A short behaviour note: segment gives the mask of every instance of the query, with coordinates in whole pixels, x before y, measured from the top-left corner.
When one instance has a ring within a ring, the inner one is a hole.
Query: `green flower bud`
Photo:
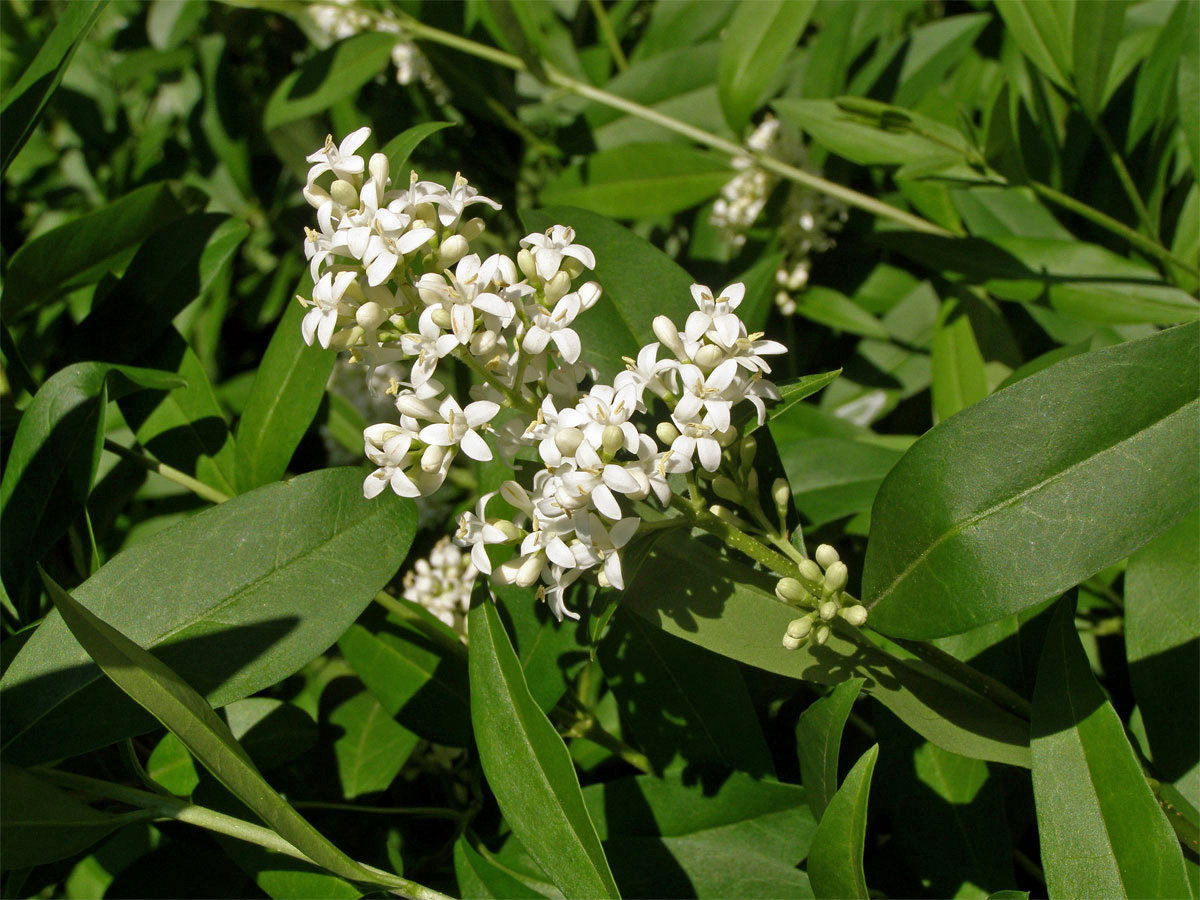
[[[805,559],[799,565],[799,570],[802,578],[814,584],[821,584],[824,574],[818,564],[813,559]]]
[[[680,435],[678,429],[669,421],[664,421],[657,424],[655,431],[656,436],[661,444],[669,447]]]
[[[533,255],[529,250],[524,248],[519,251],[517,258],[517,264],[522,273],[532,282],[541,283],[536,273],[536,266]]]
[[[830,621],[837,616],[841,606],[834,600],[826,600],[820,604],[819,609],[820,618],[824,621]]]
[[[847,583],[848,577],[848,569],[844,563],[838,560],[828,566],[824,577],[823,584],[824,590],[830,593],[834,593],[843,589]]]
[[[731,427],[723,431],[714,433],[713,437],[717,440],[718,444],[723,448],[728,448],[737,439],[737,428]]]
[[[802,640],[807,638],[811,632],[813,627],[813,622],[811,616],[805,616],[796,619],[789,623],[787,630],[787,634],[794,638]]]
[[[776,585],[775,592],[777,597],[784,602],[792,605],[807,604],[811,599],[810,594],[796,578],[786,577],[779,580]]]
[[[824,569],[828,570],[831,565],[840,559],[839,555],[836,549],[828,544],[821,544],[816,550],[814,556],[816,560]]]
[[[474,240],[484,232],[485,228],[485,224],[483,219],[479,217],[475,217],[459,225],[459,233],[468,241]]]
[[[781,510],[786,510],[791,497],[791,493],[790,486],[784,478],[777,478],[772,485],[771,491],[772,497],[777,507]]]
[[[547,282],[544,288],[544,294],[547,305],[552,305],[568,293],[571,283],[571,279],[567,272],[560,270]]]
[[[359,197],[357,189],[349,182],[339,178],[332,183],[330,190],[330,195],[335,202],[346,209],[357,209],[359,205]]]
[[[821,623],[814,630],[814,640],[818,646],[824,645],[827,641],[830,635],[831,631],[828,625]]]
[[[868,610],[864,606],[856,604],[856,605],[840,610],[840,615],[846,622],[855,627],[861,627],[867,621],[868,615]]]
[[[742,440],[739,449],[740,468],[743,473],[751,471],[757,452],[757,439],[752,435],[746,435]]]
[[[621,428],[615,425],[607,425],[602,432],[601,442],[603,450],[610,456],[614,455],[624,446],[625,438],[624,434]]]
[[[435,308],[431,315],[431,320],[440,328],[449,330],[452,326],[452,321],[450,313],[443,307]]]
[[[518,542],[524,538],[525,533],[511,521],[504,519],[497,519],[490,522],[491,524],[503,533],[509,542]]]
[[[718,475],[712,482],[712,487],[717,496],[725,500],[733,502],[740,503],[742,498],[742,492],[738,487],[731,479],[724,475]]]
[[[794,638],[787,634],[785,634],[782,639],[782,645],[785,649],[790,651],[799,649],[805,641]]]

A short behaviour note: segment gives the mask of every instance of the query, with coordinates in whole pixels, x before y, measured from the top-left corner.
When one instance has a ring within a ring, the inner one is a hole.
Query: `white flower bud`
[[[562,428],[555,435],[555,444],[559,451],[565,456],[573,456],[583,442],[584,438],[583,432],[577,428]]]
[[[790,487],[787,481],[783,478],[777,478],[773,483],[771,491],[773,500],[779,509],[786,509],[789,503],[791,494]]]
[[[357,324],[366,330],[374,330],[387,321],[388,312],[377,303],[369,301],[359,306],[356,311],[355,317]]]
[[[570,276],[564,271],[559,270],[547,283],[544,288],[544,294],[547,305],[553,305],[560,299],[567,294],[570,288],[571,280]]]
[[[584,283],[577,292],[580,298],[581,306],[581,311],[586,311],[592,308],[600,298],[602,290],[599,284],[593,281]]]
[[[623,447],[625,440],[624,434],[619,426],[613,425],[607,425],[602,432],[601,442],[603,450],[611,456],[616,453]]]
[[[792,651],[800,648],[804,641],[794,638],[787,634],[785,634],[782,639],[782,646],[787,650]]]
[[[418,398],[412,394],[401,394],[396,397],[395,406],[401,414],[421,419],[432,419],[436,414],[436,408],[431,406],[425,401]]]
[[[863,605],[855,605],[841,610],[840,615],[846,622],[855,627],[861,627],[867,621],[868,615],[868,610]]]
[[[834,593],[843,589],[847,583],[848,577],[848,569],[844,563],[839,560],[832,563],[827,569],[824,577],[823,584],[824,590],[830,593]]]
[[[812,631],[813,625],[811,616],[806,616],[796,619],[789,623],[787,630],[787,634],[794,638],[802,640],[806,639]]]
[[[732,480],[724,475],[718,475],[712,482],[712,487],[717,496],[725,500],[740,503],[742,498],[742,492]]]
[[[454,266],[462,257],[466,256],[470,249],[467,239],[460,234],[452,234],[443,241],[438,250],[438,268],[444,269]]]
[[[696,353],[694,359],[695,364],[705,371],[711,371],[725,359],[725,353],[721,348],[715,345],[709,344],[700,348]]]
[[[822,544],[817,547],[814,556],[816,560],[824,569],[828,570],[833,563],[839,561],[840,557],[836,549],[828,544]]]
[[[431,315],[432,322],[442,329],[450,329],[452,325],[451,313],[444,308],[436,308]]]
[[[567,257],[562,260],[561,270],[568,274],[569,280],[577,277],[583,272],[584,266],[582,262],[572,257]]]
[[[489,330],[485,330],[472,336],[470,343],[470,347],[472,354],[478,357],[489,356],[495,349],[498,342],[498,338],[496,333]]]
[[[792,605],[801,604],[807,604],[811,599],[809,593],[797,579],[789,577],[783,577],[777,584],[775,590],[776,596],[784,602]]]
[[[814,629],[814,640],[818,646],[823,645],[827,642],[831,632],[830,628],[827,624],[821,623]]]
[[[445,456],[449,448],[433,445],[426,447],[422,455],[420,466],[423,471],[429,473],[437,472],[440,468],[443,462]]]
[[[545,564],[545,556],[541,553],[534,553],[519,567],[515,581],[520,587],[528,587],[535,583],[540,576]]]
[[[688,361],[684,346],[679,334],[673,322],[663,314],[655,317],[652,323],[653,332],[663,346],[670,350],[681,361]]]
[[[368,169],[372,178],[380,188],[380,194],[386,188],[389,180],[389,172],[390,168],[387,156],[382,153],[375,153],[370,158],[368,165]]]
[[[655,431],[656,436],[661,443],[669,447],[680,435],[678,429],[670,421],[664,421],[657,424]]]
[[[829,621],[836,617],[840,609],[840,605],[834,600],[826,600],[819,605],[819,614],[822,620]]]
[[[354,327],[334,333],[329,342],[329,349],[344,350],[349,348],[359,343],[363,336],[365,330],[356,324]]]
[[[821,584],[824,576],[819,565],[813,559],[805,559],[799,565],[799,570],[802,577],[806,580],[815,584]]]
[[[523,274],[531,281],[540,281],[537,276],[536,271],[536,265],[533,254],[527,249],[521,249],[518,254],[517,259],[517,264]]]
[[[467,241],[472,241],[481,235],[485,229],[485,224],[483,219],[479,217],[475,217],[459,225],[459,234],[464,237]]]
[[[359,197],[357,189],[349,182],[342,179],[339,179],[333,182],[330,190],[330,194],[335,203],[347,209],[357,209],[359,205]]]

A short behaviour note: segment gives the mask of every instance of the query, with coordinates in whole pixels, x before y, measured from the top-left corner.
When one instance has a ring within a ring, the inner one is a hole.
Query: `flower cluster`
[[[597,260],[563,224],[524,237],[515,258],[496,253],[482,259],[470,246],[484,232],[483,220],[466,215],[471,207],[499,207],[458,177],[449,187],[411,177],[406,187],[394,188],[385,156],[356,156],[370,132],[362,128],[335,146],[331,138],[314,154],[304,195],[316,209],[319,230],[308,229],[306,247],[315,286],[302,327],[305,341],[347,351],[370,371],[386,364],[408,375],[390,384],[399,420],[372,425],[364,431],[365,453],[376,468],[363,484],[368,499],[389,488],[405,498],[429,495],[441,486],[459,452],[479,462],[493,459],[493,445],[510,466],[517,455],[538,463],[531,477],[507,481],[461,517],[456,539],[471,550],[471,564],[498,584],[537,585],[557,616],[570,615],[562,596],[567,587],[591,569],[601,585],[623,588],[622,553],[643,521],[634,505],[653,496],[664,507],[673,499],[669,477],[699,471],[710,479],[735,456],[729,450],[739,434],[734,411],[745,401],[763,423],[766,400],[778,398],[765,357],[786,349],[748,330],[736,313],[745,293],[740,283],[715,294],[702,284],[690,289],[696,306],[682,329],[662,315],[652,322],[657,341],[644,347],[611,382],[597,382],[597,372],[584,362],[582,338],[572,326],[602,295],[598,283],[578,280]],[[447,358],[466,366],[478,378],[466,398],[455,397],[442,381]],[[497,493],[509,507],[499,516],[487,512]]]
[[[443,537],[433,547],[428,557],[418,560],[403,578],[403,597],[424,607],[448,626],[465,638],[467,631],[466,615],[470,605],[471,594],[478,571],[469,557],[462,553],[449,537]]]
[[[790,623],[782,640],[785,649],[796,650],[811,638],[818,645],[823,645],[830,637],[832,620],[839,616],[851,626],[860,627],[867,621],[868,610],[856,601],[849,600],[843,592],[848,579],[848,570],[834,547],[823,543],[817,549],[813,559],[805,559],[799,566],[801,579],[786,577],[777,582],[776,595],[784,603],[808,608],[812,611]]]

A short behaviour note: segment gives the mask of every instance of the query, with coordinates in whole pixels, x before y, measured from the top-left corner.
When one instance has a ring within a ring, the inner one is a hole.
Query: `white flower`
[[[361,176],[364,171],[365,165],[363,158],[354,154],[370,136],[372,130],[368,127],[362,127],[344,138],[340,145],[334,146],[332,135],[327,136],[325,146],[307,157],[306,161],[314,164],[308,172],[307,180],[310,185],[324,172],[332,171],[337,179],[349,180],[356,176]]]
[[[725,345],[733,344],[741,332],[742,324],[740,320],[733,312],[742,302],[745,292],[744,284],[739,282],[727,286],[718,297],[714,298],[709,288],[698,284],[692,284],[691,292],[698,309],[690,314],[687,319],[684,334],[689,341],[697,341],[711,330],[715,330]]]
[[[506,326],[516,314],[512,304],[494,293],[485,291],[486,283],[479,278],[481,262],[476,254],[470,254],[459,261],[453,274],[446,272],[445,280],[433,273],[423,274],[417,285],[424,300],[427,295],[439,298],[450,314],[452,331],[460,344],[468,344],[475,329],[475,309],[496,316]]]
[[[370,426],[364,430],[365,454],[378,468],[365,479],[363,487],[364,495],[368,500],[376,496],[389,484],[397,495],[404,497],[416,497],[421,495],[419,488],[404,471],[415,461],[409,451],[412,443],[413,435],[394,425],[384,423]]]
[[[325,273],[314,287],[312,300],[313,308],[308,311],[301,323],[302,335],[306,344],[311,346],[315,335],[321,347],[328,349],[333,334],[336,327],[339,314],[350,315],[353,311],[347,306],[343,307],[342,299],[346,291],[355,280],[356,273],[352,271],[341,271],[335,275],[331,272]]]
[[[427,227],[409,228],[412,223],[411,217],[405,213],[397,214],[385,209],[377,212],[373,219],[361,257],[366,269],[368,284],[374,286],[387,282],[401,258],[427,244],[435,235],[434,230]]]
[[[458,221],[466,207],[477,204],[485,204],[496,210],[501,209],[501,204],[480,194],[477,189],[471,187],[461,173],[457,173],[451,191],[436,198],[439,209],[439,219],[443,227],[449,228],[455,225]]]
[[[403,581],[405,599],[423,606],[444,623],[462,635],[466,636],[466,615],[469,608],[473,584],[478,573],[472,559],[464,555],[446,536],[434,545],[427,559],[418,560],[405,575]]]
[[[534,323],[526,333],[521,346],[526,352],[536,354],[543,352],[549,342],[553,341],[565,360],[572,364],[577,361],[581,352],[581,342],[578,334],[569,327],[580,312],[580,298],[578,294],[572,293],[562,297],[550,313],[540,308],[534,318]]]
[[[598,452],[604,445],[604,433],[608,427],[614,426],[620,430],[624,449],[634,453],[637,449],[639,432],[630,419],[637,411],[637,391],[632,385],[617,389],[609,385],[595,385],[579,402],[574,409],[563,410],[559,418],[559,424],[563,427],[573,427],[581,429],[588,444]]]
[[[453,397],[447,397],[440,406],[439,413],[444,422],[426,426],[420,433],[420,440],[435,447],[460,447],[467,456],[478,461],[488,461],[492,459],[491,450],[485,441],[474,429],[487,424],[499,412],[499,405],[489,401],[478,401],[468,404],[464,410]]]
[[[443,333],[430,316],[423,314],[419,320],[419,333],[405,334],[401,339],[401,347],[405,355],[418,357],[411,368],[411,377],[414,388],[428,383],[436,370],[439,360],[451,353],[459,344],[453,335]]]
[[[706,414],[705,420],[717,431],[724,431],[729,427],[732,402],[725,394],[738,371],[738,364],[733,360],[726,360],[716,367],[706,378],[698,366],[689,364],[680,366],[678,370],[679,377],[683,384],[683,392],[677,403],[674,413],[678,421],[685,422],[695,420],[703,409]]]
[[[697,422],[680,422],[676,420],[681,434],[672,442],[671,451],[676,457],[676,465],[679,465],[679,460],[691,460],[697,453],[704,470],[711,472],[716,470],[720,464],[721,448],[717,440],[712,436],[713,430],[711,426]]]
[[[659,342],[653,342],[641,348],[636,359],[622,357],[627,367],[625,371],[617,374],[612,384],[618,391],[632,386],[640,402],[643,392],[648,387],[659,396],[663,396],[668,392],[659,375],[678,366],[676,360],[657,360]]]
[[[621,590],[625,588],[619,550],[629,543],[642,521],[635,517],[624,518],[614,524],[611,529],[607,529],[599,518],[592,514],[577,517],[575,528],[580,541],[573,548],[577,565],[586,569],[603,562],[603,576],[611,586]]]
[[[486,545],[507,543],[509,539],[505,533],[494,525],[488,523],[486,516],[486,505],[497,492],[493,491],[482,496],[476,505],[474,512],[469,511],[462,513],[459,519],[459,526],[455,538],[462,546],[471,548],[471,560],[478,570],[490,574],[492,570],[492,564],[486,552]]]
[[[589,270],[595,268],[595,256],[588,247],[574,244],[575,232],[570,226],[554,225],[544,233],[531,233],[521,240],[521,245],[529,247],[534,257],[537,275],[544,281],[548,281],[559,271],[564,257],[574,258]]]

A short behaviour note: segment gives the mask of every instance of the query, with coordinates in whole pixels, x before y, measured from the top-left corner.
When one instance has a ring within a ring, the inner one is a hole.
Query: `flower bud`
[[[470,343],[470,347],[472,354],[478,357],[482,357],[490,355],[496,348],[498,341],[497,335],[494,331],[484,330],[472,336]]]
[[[540,281],[536,273],[536,265],[533,254],[527,249],[522,248],[519,252],[517,258],[517,264],[523,274],[531,281]]]
[[[784,602],[794,605],[807,603],[810,599],[810,594],[796,578],[784,577],[776,585],[775,592],[777,597]]]
[[[827,642],[831,632],[830,628],[827,624],[821,623],[814,630],[814,638],[815,642],[818,646],[823,645]]]
[[[436,472],[440,469],[448,449],[444,447],[434,445],[426,446],[426,448],[422,455],[420,465],[422,470],[429,473]]]
[[[759,506],[758,497],[759,481],[757,471],[751,469],[745,476],[746,495],[755,506]]]
[[[653,332],[663,346],[668,349],[681,361],[688,361],[682,340],[673,322],[663,314],[655,317],[652,323]]]
[[[625,441],[625,437],[621,428],[615,425],[607,425],[602,432],[601,444],[604,451],[611,456],[618,452],[624,445]]]
[[[505,536],[508,542],[517,542],[521,540],[525,537],[525,533],[512,522],[506,519],[493,520],[489,523],[502,532]]]
[[[783,478],[777,478],[773,483],[771,489],[772,497],[777,507],[781,510],[786,510],[790,500],[791,493],[789,483]]]
[[[837,562],[840,558],[838,553],[835,548],[828,544],[822,544],[817,547],[814,556],[816,560],[824,569],[828,570],[833,563]]]
[[[472,241],[481,235],[485,229],[485,224],[483,219],[479,217],[475,217],[459,225],[459,234],[464,237],[467,241]]]
[[[417,418],[432,419],[436,414],[436,409],[412,394],[401,394],[396,397],[395,406],[401,414]]]
[[[568,293],[570,288],[571,280],[570,276],[564,271],[559,271],[545,284],[544,291],[545,299],[548,305],[552,305]]]
[[[358,192],[352,183],[339,178],[333,182],[330,190],[330,194],[335,203],[347,209],[357,209],[359,205],[359,197]]]
[[[842,590],[846,585],[848,578],[848,570],[845,564],[839,560],[834,562],[827,568],[823,582],[823,587],[826,592],[833,593]]]
[[[374,330],[387,321],[388,315],[387,311],[377,303],[369,301],[359,306],[356,312],[355,317],[357,324],[366,330]]]
[[[813,625],[811,616],[805,616],[796,619],[789,623],[786,633],[790,636],[797,639],[802,640],[806,639],[812,631]]]
[[[421,220],[422,224],[420,225],[415,221],[410,224],[410,228],[427,227],[426,223],[436,222],[438,218],[438,212],[434,204],[429,201],[425,201],[418,204],[413,211],[413,216],[414,220]]]
[[[572,257],[565,257],[561,262],[560,270],[567,273],[569,280],[579,276],[583,272],[584,266],[580,261]]]
[[[799,570],[802,578],[815,584],[821,584],[825,575],[818,564],[811,559],[805,559],[799,565]]]
[[[515,579],[517,584],[522,587],[528,587],[538,580],[545,565],[545,555],[539,552],[531,555],[519,568]]]
[[[824,621],[830,621],[837,616],[841,606],[834,600],[826,600],[820,604],[819,609],[820,618]]]
[[[800,648],[804,642],[789,635],[785,634],[782,639],[782,646],[787,650],[792,651]]]
[[[450,313],[444,308],[437,308],[432,312],[431,317],[432,321],[440,328],[446,330],[452,328],[452,319]]]
[[[717,496],[725,500],[733,502],[740,503],[742,499],[742,492],[738,487],[731,479],[724,475],[718,475],[712,482],[712,487]]]
[[[656,436],[661,444],[668,446],[672,445],[675,440],[679,438],[680,434],[677,428],[670,421],[664,421],[657,424],[655,431]]]
[[[840,615],[846,622],[855,627],[861,627],[867,621],[868,615],[868,610],[863,605],[855,605],[841,610]]]
[[[438,269],[446,269],[454,265],[469,252],[469,245],[467,239],[460,234],[452,234],[443,241],[438,250]]]
[[[757,451],[757,439],[752,435],[746,435],[742,440],[739,449],[740,468],[744,472],[749,471],[753,465]]]
[[[357,344],[362,338],[365,330],[361,327],[356,325],[348,329],[337,331],[331,338],[329,344],[329,349],[342,350],[347,349]]]
[[[565,456],[573,456],[583,442],[584,436],[581,430],[573,428],[562,428],[556,433],[554,438],[555,444],[559,451]]]
[[[737,428],[731,427],[723,431],[715,432],[713,436],[722,448],[729,448],[737,438]]]
[[[372,179],[375,181],[379,188],[379,194],[382,194],[386,188],[389,180],[389,164],[387,156],[382,153],[375,153],[370,158],[368,165],[368,169]]]
[[[724,360],[725,354],[721,347],[709,344],[701,347],[696,353],[694,357],[695,364],[705,371],[711,371]]]
[[[581,303],[581,311],[586,311],[593,307],[602,294],[602,290],[599,284],[595,282],[586,282],[577,290]]]

